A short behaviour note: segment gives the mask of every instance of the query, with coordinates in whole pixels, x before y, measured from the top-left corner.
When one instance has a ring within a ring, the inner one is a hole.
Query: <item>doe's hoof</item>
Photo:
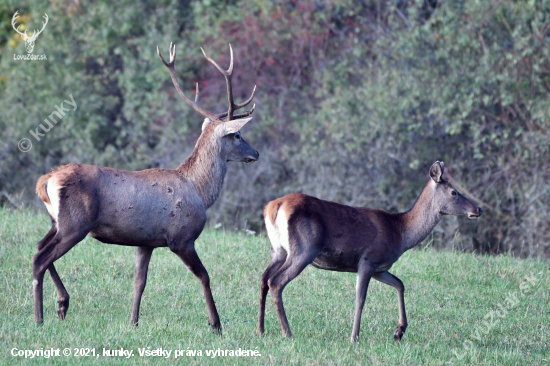
[[[397,344],[402,338],[404,334],[405,330],[405,329],[400,326],[398,326],[397,329],[394,334],[394,340]]]
[[[222,333],[222,331],[221,324],[218,322],[214,323],[209,323],[209,325],[211,325],[213,333],[219,335],[223,334]]]
[[[60,320],[64,320],[69,307],[69,299],[65,299],[67,300],[59,300],[58,303],[57,313]]]

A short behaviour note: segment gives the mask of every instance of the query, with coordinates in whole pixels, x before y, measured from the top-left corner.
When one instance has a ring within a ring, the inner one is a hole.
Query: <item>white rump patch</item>
[[[57,223],[57,218],[58,217],[60,200],[59,195],[59,191],[61,187],[56,176],[54,174],[47,182],[47,187],[46,191],[51,203],[45,203],[47,209],[50,214]]]
[[[279,207],[276,217],[275,222],[276,223],[272,224],[268,216],[265,217],[265,222],[268,235],[269,238],[274,251],[279,253],[282,249],[288,253],[289,253],[289,244],[288,223],[287,216],[285,210],[283,209],[284,203]]]

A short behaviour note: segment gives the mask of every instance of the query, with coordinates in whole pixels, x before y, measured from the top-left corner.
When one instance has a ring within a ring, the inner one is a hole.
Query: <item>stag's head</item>
[[[224,76],[226,81],[229,104],[228,111],[216,114],[205,110],[198,105],[199,99],[199,88],[197,82],[196,87],[195,101],[193,101],[184,94],[179,85],[174,68],[176,53],[175,45],[170,44],[170,62],[165,61],[157,47],[157,52],[162,62],[168,69],[175,87],[178,93],[186,103],[206,118],[205,119],[202,128],[202,133],[197,142],[197,145],[210,141],[212,145],[220,148],[219,152],[226,161],[233,161],[249,163],[257,161],[259,157],[259,153],[248,144],[242,137],[240,131],[244,125],[252,119],[251,114],[253,113],[255,105],[249,110],[243,113],[235,115],[234,112],[250,103],[253,99],[255,93],[256,87],[254,87],[252,94],[247,100],[239,104],[234,104],[231,79],[233,71],[233,52],[230,44],[230,65],[228,69],[224,70],[201,49],[204,55],[210,63],[214,65]]]
[[[32,36],[27,36],[27,29],[23,33],[19,31],[20,25],[16,27],[16,20],[19,16],[17,10],[12,19],[12,26],[17,33],[20,34],[25,43],[25,47],[28,53],[32,53],[34,48],[35,42],[38,36],[45,28],[48,22],[48,17],[46,13],[43,17],[46,20],[43,23],[42,29],[38,31],[39,30],[34,30]]]
[[[482,213],[482,209],[478,207],[461,194],[448,182],[441,178],[444,172],[444,163],[437,161],[430,167],[430,176],[435,184],[435,193],[434,197],[435,203],[439,209],[440,213],[444,215],[451,215],[466,216],[471,219],[477,219]]]

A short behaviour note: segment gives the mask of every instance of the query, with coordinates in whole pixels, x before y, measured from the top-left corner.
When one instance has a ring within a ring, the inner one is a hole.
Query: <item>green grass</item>
[[[453,364],[506,365],[549,364],[550,263],[542,260],[524,260],[507,256],[487,257],[464,253],[438,252],[430,249],[408,251],[391,269],[406,285],[406,303],[409,326],[401,344],[394,344],[392,335],[397,323],[397,296],[394,289],[375,281],[371,281],[363,314],[360,341],[356,344],[350,344],[355,294],[355,275],[318,270],[310,266],[285,289],[284,300],[294,338],[283,340],[272,300],[268,294],[265,336],[255,336],[259,294],[259,278],[269,260],[269,243],[265,236],[253,237],[216,230],[205,230],[195,246],[210,275],[213,293],[223,326],[223,336],[213,335],[208,325],[205,302],[199,282],[167,247],[156,250],[153,255],[138,328],[129,325],[132,302],[133,248],[102,244],[88,238],[55,263],[71,297],[70,308],[65,321],[58,320],[56,313],[56,293],[48,273],[44,278],[44,325],[34,325],[31,266],[36,243],[49,230],[49,220],[45,214],[0,210],[0,364],[88,364],[168,364],[174,361],[160,358],[138,356],[138,348],[178,350],[237,349],[257,349],[262,357],[230,358],[184,357],[176,361],[182,364],[253,364],[272,365],[295,364],[324,365],[328,364],[439,365]],[[20,349],[74,348],[93,347],[101,353],[103,348],[135,350],[133,359],[57,357],[49,360],[12,357],[10,352],[13,347]],[[491,328],[486,334],[478,330],[479,339],[475,339],[476,327],[487,328],[482,321],[490,322],[491,311],[498,310],[499,303],[509,308],[502,318],[494,317]],[[520,294],[520,286],[526,276],[534,276],[539,283]],[[517,304],[512,308],[505,304],[509,292],[517,292]],[[471,349],[465,352],[464,341]]]

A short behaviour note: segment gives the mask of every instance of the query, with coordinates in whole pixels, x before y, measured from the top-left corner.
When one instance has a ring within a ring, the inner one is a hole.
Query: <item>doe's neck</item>
[[[431,179],[423,190],[421,194],[417,199],[412,208],[408,211],[399,215],[401,221],[402,235],[402,248],[403,252],[416,246],[424,240],[435,227],[442,217],[442,215],[434,200],[435,188],[435,184]]]

